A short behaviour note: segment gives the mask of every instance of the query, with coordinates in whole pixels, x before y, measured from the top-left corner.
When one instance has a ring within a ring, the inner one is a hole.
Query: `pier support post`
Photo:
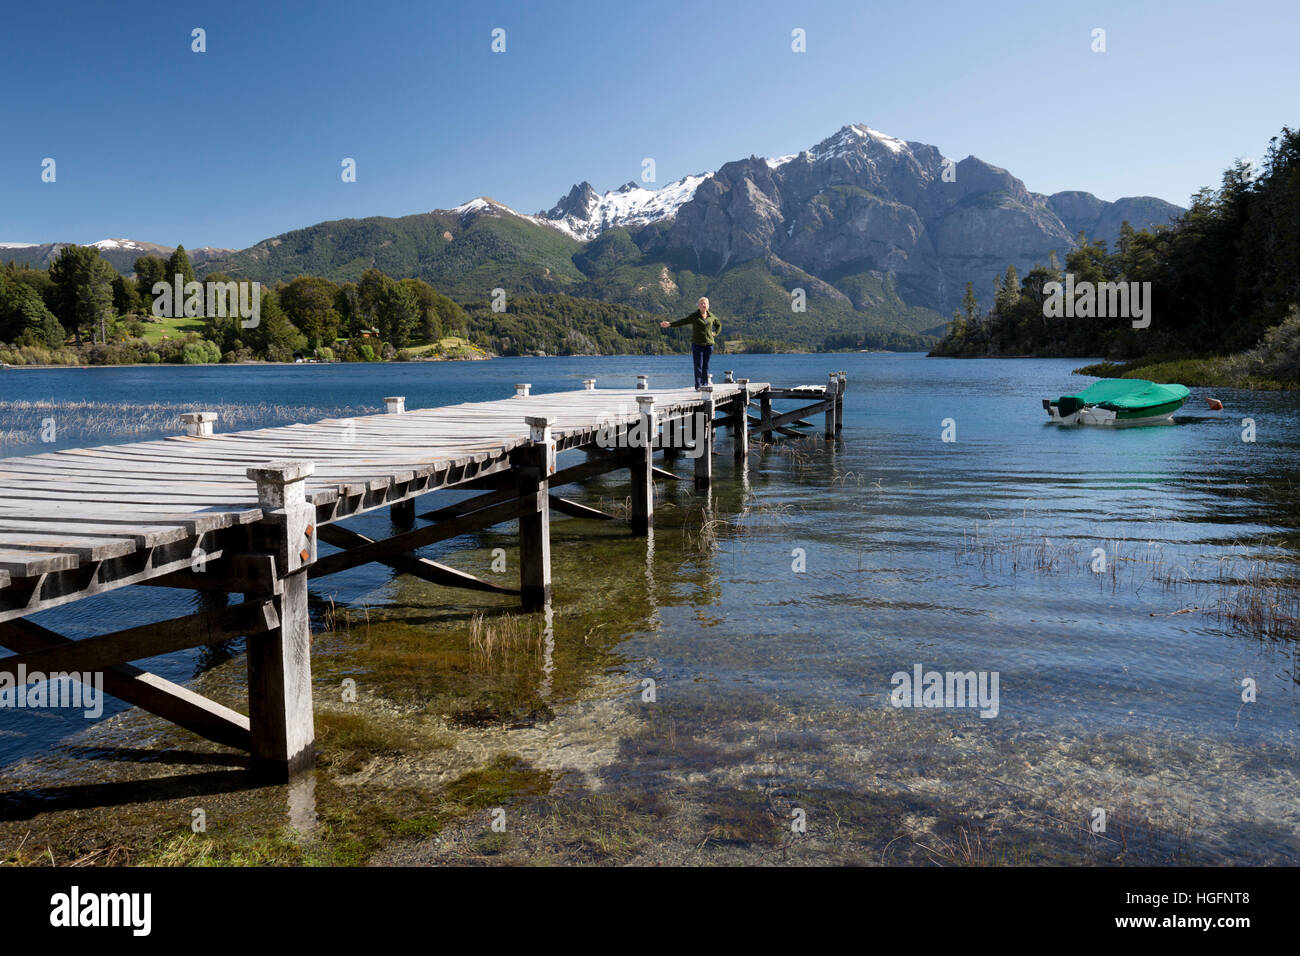
[[[699,389],[703,402],[702,409],[695,413],[695,478],[694,482],[696,490],[706,490],[711,484],[714,435],[713,421],[716,410],[713,395],[713,386],[707,384]]]
[[[554,419],[546,416],[529,416],[525,420],[530,429],[530,444],[517,449],[513,454],[516,467],[519,497],[527,507],[519,517],[521,603],[526,610],[540,609],[550,603],[552,593],[549,526],[549,476],[555,472],[555,449],[551,434]]]
[[[401,529],[409,529],[414,527],[416,515],[415,498],[410,498],[391,505],[389,509],[390,519],[394,526]],[[390,396],[384,398],[387,414],[405,414],[405,401],[404,396]]]
[[[641,447],[634,447],[635,459],[631,467],[632,488],[631,499],[631,528],[635,535],[647,535],[653,526],[653,459],[658,430],[655,418],[655,400],[653,395],[637,396],[640,415],[639,424],[639,433],[643,442]]]
[[[667,421],[664,426],[663,447],[663,454],[665,463],[675,463],[680,456],[682,448],[682,433],[681,420],[674,418]]]
[[[759,398],[760,408],[760,439],[765,442],[770,442],[772,438],[772,400],[770,390],[764,392]]]
[[[416,499],[412,497],[390,505],[389,510],[391,523],[396,527],[403,529],[409,529],[414,527],[416,518]]]
[[[734,447],[734,461],[743,466],[747,459],[748,453],[749,423],[748,415],[749,393],[748,384],[750,379],[742,378],[738,380],[741,392],[736,400],[737,409],[733,419]]]
[[[214,424],[218,417],[218,413],[210,412],[192,412],[183,413],[180,417],[186,435],[192,437],[209,437],[213,435]]]
[[[843,423],[844,394],[846,390],[847,380],[847,375],[846,370],[839,370],[838,375],[837,404],[836,411],[836,429],[837,433],[842,431]]]
[[[825,430],[825,439],[832,440],[836,437],[836,419],[838,384],[837,374],[831,372],[828,377],[828,383],[826,387]]]
[[[315,510],[306,498],[305,479],[314,472],[312,461],[274,461],[262,466],[248,468],[246,474],[255,481],[268,537],[263,543],[271,545],[283,591],[274,599],[280,626],[247,639],[249,711],[253,768],[260,775],[284,781],[314,763],[314,735],[310,651],[311,636],[307,600],[308,569],[316,557]]]

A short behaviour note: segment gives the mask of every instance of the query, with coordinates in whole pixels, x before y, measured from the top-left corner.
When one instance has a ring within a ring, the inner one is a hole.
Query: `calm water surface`
[[[867,794],[898,793],[911,809],[899,817],[923,833],[929,807],[941,804],[990,820],[1011,806],[1086,828],[1091,807],[1140,820],[1186,858],[1300,863],[1296,741],[1300,717],[1293,604],[1275,606],[1270,636],[1225,615],[1245,579],[1293,588],[1300,504],[1296,396],[1216,390],[1226,410],[1210,413],[1197,389],[1173,426],[1122,430],[1046,426],[1039,399],[1080,390],[1090,380],[1070,375],[1078,360],[966,361],[863,355],[723,357],[716,370],[782,384],[823,383],[829,369],[849,370],[843,439],[832,447],[818,440],[754,452],[747,477],[736,475],[724,437],[709,498],[694,496],[687,483],[661,488],[659,527],[650,546],[606,525],[554,519],[557,609],[581,605],[602,621],[610,653],[593,664],[560,654],[541,674],[557,747],[564,745],[565,707],[602,699],[635,721],[631,730],[608,726],[616,746],[576,768],[601,785],[681,790],[756,787],[790,800],[865,800]],[[408,408],[501,398],[524,380],[538,393],[578,388],[593,375],[601,387],[632,387],[639,372],[663,388],[689,385],[688,361],[682,357],[505,359],[477,363],[0,371],[0,415],[6,402],[253,403],[280,408],[270,418],[293,421],[293,408],[381,411],[383,395],[405,394]],[[480,596],[432,589],[373,565],[313,583],[318,620],[328,602],[375,610],[376,617],[436,628],[466,624],[435,612],[449,601],[476,607]],[[999,714],[890,708],[891,675],[920,664],[927,670],[997,672]],[[198,599],[183,592],[133,588],[39,615],[40,622],[73,637],[188,612]],[[0,762],[46,752],[85,723],[62,714],[6,711],[0,721]],[[461,567],[484,574],[492,546],[513,547],[508,527],[427,552],[468,555]],[[189,681],[211,661],[187,652],[146,665],[174,680]],[[572,494],[592,502],[620,500],[626,493],[615,476]],[[638,709],[640,680],[654,678],[665,708],[650,716]],[[664,713],[672,714],[673,752],[647,745]],[[32,434],[33,446],[6,445],[3,455],[47,451]],[[1243,442],[1243,417],[1254,420],[1257,441]],[[557,626],[556,643],[588,641]],[[384,530],[382,511],[356,524]],[[1241,699],[1245,678],[1256,687],[1253,703]]]

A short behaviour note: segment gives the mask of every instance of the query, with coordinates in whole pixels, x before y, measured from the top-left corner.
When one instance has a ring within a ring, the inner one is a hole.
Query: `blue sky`
[[[971,154],[1008,169],[1036,192],[1083,188],[1107,199],[1148,193],[1181,204],[1236,157],[1258,158],[1281,126],[1298,124],[1300,6],[1293,1],[1075,4],[900,2],[415,3],[143,3],[127,1],[6,8],[0,42],[5,114],[0,150],[0,242],[93,241],[115,235],[175,245],[243,247],[284,231],[332,218],[419,213],[486,194],[527,213],[548,207],[583,178],[602,192],[640,176],[643,157],[655,158],[659,184],[748,155],[775,156],[807,148],[848,122],[862,122],[895,136],[934,144],[957,160]],[[207,30],[207,53],[190,52],[193,27]],[[342,158],[357,160],[357,183],[340,181]],[[806,30],[807,53],[791,52],[791,30]],[[44,157],[57,160],[57,182],[39,179]],[[491,30],[506,30],[506,53],[491,52]],[[1106,29],[1106,53],[1090,50],[1095,27]]]

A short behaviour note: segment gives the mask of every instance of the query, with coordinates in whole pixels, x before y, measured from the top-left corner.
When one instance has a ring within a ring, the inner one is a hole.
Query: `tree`
[[[290,320],[307,339],[309,347],[314,348],[332,343],[339,336],[340,316],[335,306],[339,290],[333,283],[324,278],[311,276],[299,276],[279,291],[279,304]]]
[[[363,273],[357,285],[359,308],[360,324],[357,329],[351,330],[352,334],[356,334],[363,328],[376,326],[378,305],[381,294],[393,281],[378,268],[370,268]]]
[[[167,275],[167,263],[160,257],[151,255],[137,258],[134,264],[136,278],[137,294],[143,311],[151,314],[154,300],[152,291],[156,283],[173,281]]]
[[[421,308],[416,295],[401,284],[394,282],[390,279],[380,292],[376,308],[376,325],[382,338],[397,348],[403,348],[411,341],[419,324]]]
[[[140,304],[135,282],[118,275],[112,280],[113,296],[113,306],[117,315],[121,316],[137,312]]]
[[[116,273],[110,263],[100,257],[98,249],[92,246],[67,246],[61,250],[59,256],[50,266],[50,277],[54,284],[55,313],[64,327],[72,332],[78,345],[82,344],[83,332],[90,335],[92,340],[106,342],[109,324],[113,315],[113,294],[112,281]]]
[[[343,335],[350,337],[358,335],[364,323],[361,309],[360,296],[357,284],[349,282],[339,287],[335,302],[335,309],[340,315],[340,329]]]
[[[168,259],[165,280],[170,282],[174,281],[177,274],[182,275],[182,283],[189,283],[197,278],[183,245],[178,245]]]
[[[413,295],[418,304],[419,312],[415,330],[415,337],[424,342],[436,342],[442,337],[443,327],[439,307],[439,299],[443,298],[426,282],[419,279],[410,278],[400,280],[400,285]]]
[[[1020,297],[1020,283],[1017,271],[1014,264],[1010,264],[997,287],[994,308],[1000,314],[1008,314],[1016,305]]]
[[[45,305],[40,295],[29,285],[12,277],[9,270],[0,271],[0,340],[18,344],[43,344],[50,348],[56,348],[62,345],[65,337],[63,327]]]
[[[964,318],[971,322],[977,321],[979,314],[978,303],[975,295],[972,281],[967,281],[963,299],[962,310]]]
[[[242,330],[242,340],[246,345],[262,355],[269,361],[291,361],[294,353],[305,348],[307,344],[306,339],[292,324],[280,306],[278,293],[269,289],[263,289],[261,295],[259,324],[253,328]]]

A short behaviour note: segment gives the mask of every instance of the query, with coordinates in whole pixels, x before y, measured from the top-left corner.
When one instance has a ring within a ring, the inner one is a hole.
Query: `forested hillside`
[[[989,311],[979,310],[971,294],[932,354],[960,356],[1017,355],[1060,356],[1104,356],[1114,359],[1139,360],[1225,356],[1254,348],[1268,331],[1295,315],[1300,298],[1300,132],[1286,127],[1270,142],[1264,162],[1257,168],[1239,160],[1226,169],[1218,188],[1204,188],[1193,197],[1191,208],[1168,227],[1137,231],[1125,224],[1114,248],[1085,238],[1066,257],[1063,269],[1054,259],[1037,265],[1021,278],[1013,267],[994,279],[994,305]],[[1139,329],[1126,317],[1056,319],[1045,315],[1046,284],[1063,281],[1069,273],[1074,284],[1111,282],[1150,283],[1150,326]],[[1272,375],[1287,377],[1287,343],[1297,322],[1291,321],[1268,339]],[[1293,361],[1290,377],[1300,378]]]

